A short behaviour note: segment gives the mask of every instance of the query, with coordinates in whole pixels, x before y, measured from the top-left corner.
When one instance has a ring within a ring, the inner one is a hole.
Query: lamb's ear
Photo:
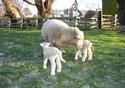
[[[44,44],[40,43],[40,46],[43,47],[43,45]]]
[[[48,46],[50,46],[50,44],[52,43],[48,42]]]

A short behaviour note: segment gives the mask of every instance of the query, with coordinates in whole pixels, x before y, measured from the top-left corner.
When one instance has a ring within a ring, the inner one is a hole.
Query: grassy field
[[[62,71],[61,73],[57,73],[56,76],[52,77],[50,75],[50,64],[48,64],[48,68],[45,71],[42,67],[43,56],[41,47],[39,45],[43,40],[41,35],[40,30],[27,30],[13,29],[9,30],[5,29],[0,29],[0,88],[125,88],[125,34],[117,34],[116,31],[99,30],[85,31],[85,39],[87,39],[93,42],[93,60],[91,61],[87,61],[83,64],[80,59],[77,61],[74,60],[74,49],[72,48],[66,48],[67,53],[63,55],[64,59],[68,62],[66,63],[62,63],[63,67],[62,66]]]

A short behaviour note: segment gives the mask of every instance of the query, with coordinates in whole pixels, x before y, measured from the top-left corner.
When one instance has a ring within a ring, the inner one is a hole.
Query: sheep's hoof
[[[92,59],[93,58],[88,58],[88,61],[91,61]]]
[[[82,60],[83,64],[85,61],[86,60]]]
[[[63,59],[60,60],[65,63],[66,61]]]
[[[61,73],[61,69],[57,69],[58,74],[60,71]]]
[[[79,57],[82,58],[82,55],[80,53]]]
[[[44,66],[43,65],[43,69],[46,69],[48,67]]]
[[[55,76],[55,73],[51,73],[51,76]]]
[[[77,58],[73,58],[77,61],[79,59]]]

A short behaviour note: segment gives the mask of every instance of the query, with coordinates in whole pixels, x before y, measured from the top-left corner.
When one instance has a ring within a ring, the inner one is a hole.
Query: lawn
[[[48,62],[48,67],[45,71],[42,67],[43,59],[42,50],[40,46],[39,47],[40,42],[44,41],[41,35],[40,30],[36,30],[6,29],[0,29],[0,88],[125,88],[125,34],[119,34],[115,31],[101,30],[97,30],[85,31],[85,39],[86,39],[90,40],[93,44],[93,60],[82,63],[80,59],[77,61],[74,60],[74,49],[70,47],[66,48],[66,54],[63,54],[64,59],[68,62],[66,63],[62,63],[63,67],[62,66],[62,71],[61,73],[57,73],[54,77],[50,76],[50,65]]]

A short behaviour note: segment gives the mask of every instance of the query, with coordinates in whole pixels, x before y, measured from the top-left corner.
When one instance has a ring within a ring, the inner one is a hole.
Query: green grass
[[[55,77],[51,77],[50,74],[50,65],[48,62],[48,67],[45,71],[42,67],[43,59],[42,50],[40,46],[39,47],[40,42],[44,41],[41,35],[40,30],[29,30],[13,29],[7,30],[9,29],[0,29],[0,53],[3,54],[0,58],[0,88],[124,88],[125,86],[125,34],[117,34],[116,31],[101,30],[97,30],[85,31],[85,39],[87,39],[93,42],[93,60],[91,61],[87,61],[83,64],[80,59],[77,61],[74,60],[74,49],[72,48],[66,48],[67,53],[63,55],[64,59],[68,62],[66,63],[61,63],[63,64],[62,71],[61,73],[57,73]]]

